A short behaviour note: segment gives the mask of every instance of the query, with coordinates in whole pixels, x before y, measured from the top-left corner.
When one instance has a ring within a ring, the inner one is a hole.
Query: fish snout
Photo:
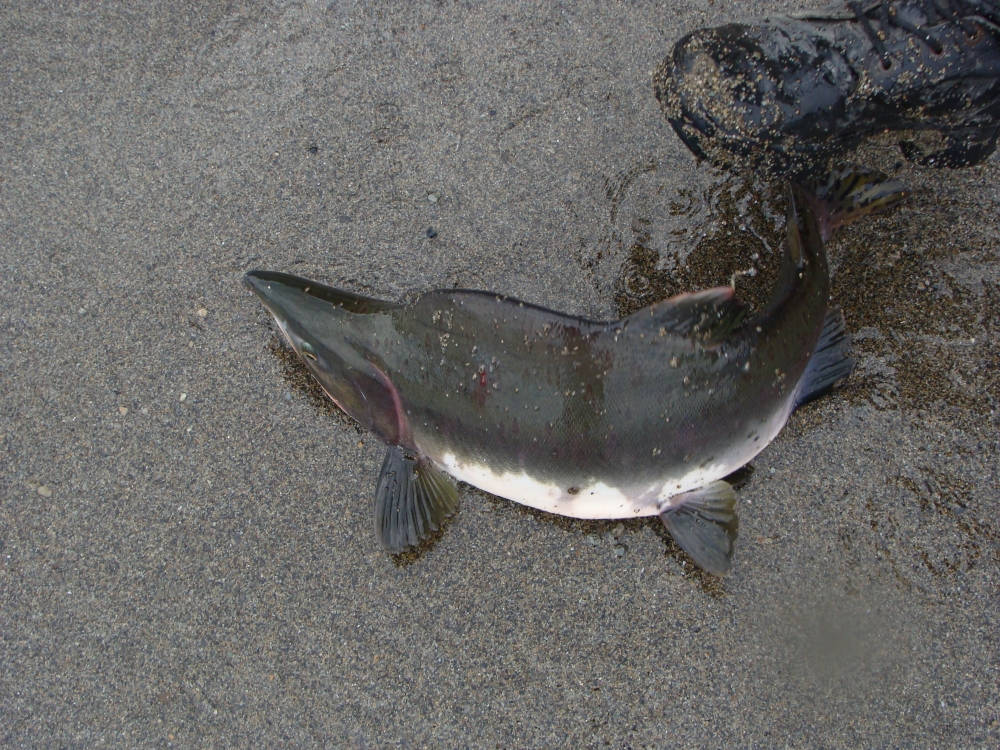
[[[268,311],[281,323],[287,320],[288,316],[284,306],[281,302],[281,297],[286,297],[289,290],[295,286],[288,284],[286,280],[287,275],[274,272],[256,270],[246,273],[243,277],[243,284],[258,297]]]
[[[321,365],[317,354],[321,348],[318,341],[314,343],[307,329],[299,319],[297,304],[302,295],[301,285],[287,282],[289,280],[296,281],[297,277],[270,271],[251,271],[244,275],[243,282],[260,300],[269,314],[273,317],[282,333],[297,354],[309,364]]]
[[[365,428],[373,431],[387,442],[395,442],[401,433],[399,397],[387,376],[355,348],[348,334],[360,332],[348,323],[352,314],[314,294],[316,289],[323,291],[323,286],[307,279],[272,271],[251,271],[244,275],[243,282],[261,301],[276,322],[284,337],[323,389],[338,406]]]

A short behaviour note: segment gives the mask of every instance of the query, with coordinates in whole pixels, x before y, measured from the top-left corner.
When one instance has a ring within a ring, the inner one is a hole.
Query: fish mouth
[[[310,288],[308,280],[288,274],[278,272],[254,270],[244,274],[243,282],[263,304],[294,351],[307,362],[307,366],[318,365],[317,348],[308,332],[308,316],[303,304],[308,305]]]
[[[243,282],[263,304],[292,348],[332,400],[365,428],[376,432],[384,442],[395,444],[409,432],[398,393],[387,375],[373,362],[369,360],[367,350],[351,338],[365,339],[366,331],[351,321],[355,316],[349,307],[366,309],[387,304],[341,291],[307,279],[279,272],[254,270],[244,274]]]
[[[304,279],[288,274],[277,272],[258,270],[254,270],[245,274],[243,278],[243,284],[257,296],[268,311],[284,329],[290,317],[278,297],[287,297],[289,289],[296,289],[304,292],[308,291],[308,282]]]

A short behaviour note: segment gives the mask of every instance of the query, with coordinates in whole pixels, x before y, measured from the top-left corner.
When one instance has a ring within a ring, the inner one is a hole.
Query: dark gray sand
[[[855,161],[894,170],[915,192],[903,207],[841,233],[831,245],[835,293],[857,338],[858,372],[832,395],[801,410],[759,459],[740,497],[742,525],[734,573],[722,582],[696,571],[654,520],[583,523],[537,513],[463,486],[459,514],[428,546],[401,560],[384,555],[373,537],[370,501],[383,450],[319,397],[239,278],[252,267],[288,271],[390,299],[435,287],[481,287],[574,313],[609,317],[659,294],[724,282],[738,270],[740,294],[759,302],[780,249],[780,198],[769,186],[699,168],[661,117],[652,93],[651,71],[683,31],[793,4],[689,1],[653,3],[131,3],[7,4],[0,16],[0,740],[3,747],[296,746],[393,747],[996,747],[1000,741],[998,667],[998,428],[1000,424],[1000,158],[961,172],[897,166],[891,139],[869,146]]]

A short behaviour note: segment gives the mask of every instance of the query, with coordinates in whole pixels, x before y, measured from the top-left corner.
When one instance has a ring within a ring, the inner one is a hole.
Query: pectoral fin
[[[676,543],[700,566],[713,575],[722,576],[729,572],[739,526],[738,517],[735,510],[736,497],[732,486],[720,479],[700,489],[671,498],[671,508],[659,515]]]
[[[389,446],[378,479],[374,504],[374,522],[376,535],[384,550],[394,554],[416,545],[439,528],[442,522],[457,509],[458,495],[454,482],[425,459],[408,456],[400,446]]]

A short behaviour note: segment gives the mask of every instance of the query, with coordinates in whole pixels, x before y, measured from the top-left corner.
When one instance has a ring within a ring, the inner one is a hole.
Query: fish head
[[[244,284],[257,296],[274,319],[285,338],[330,398],[345,412],[387,443],[396,444],[406,431],[403,422],[399,395],[389,378],[376,362],[377,358],[371,349],[373,326],[379,317],[388,321],[388,316],[377,314],[390,304],[340,291],[301,277],[270,271],[251,271],[244,276]]]

